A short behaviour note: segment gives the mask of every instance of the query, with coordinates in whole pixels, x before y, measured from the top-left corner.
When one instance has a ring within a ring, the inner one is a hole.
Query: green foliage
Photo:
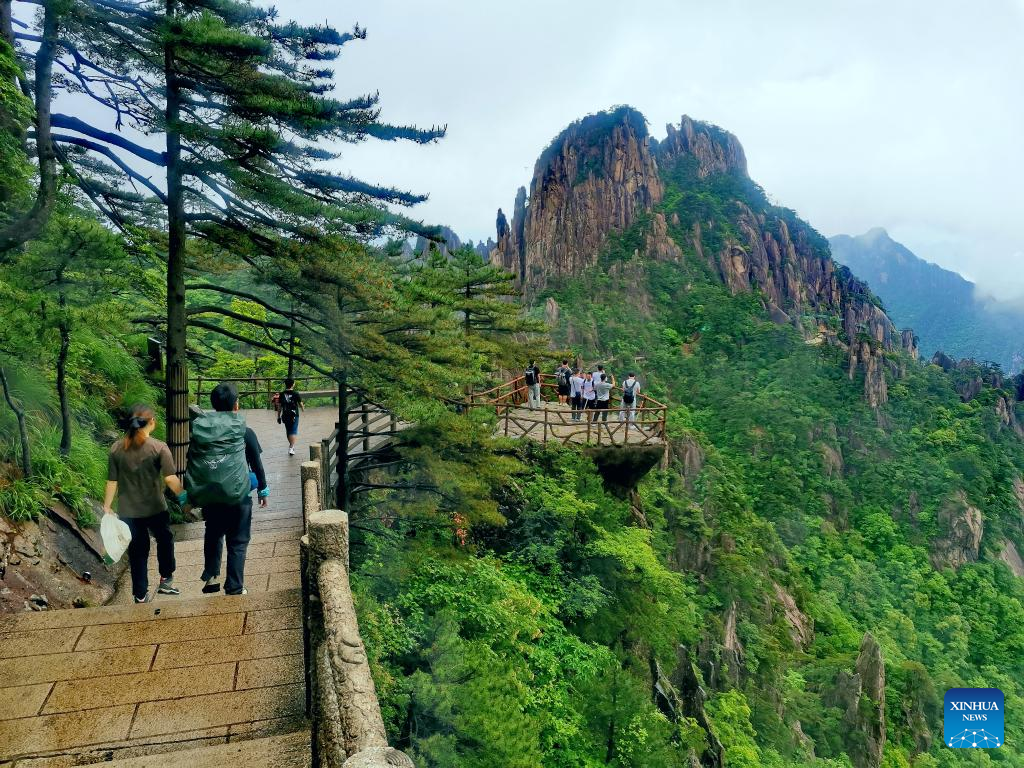
[[[829,703],[839,672],[851,672],[863,632],[871,631],[880,642],[889,675],[886,765],[961,764],[936,742],[929,756],[916,756],[915,728],[941,733],[941,709],[935,704],[943,689],[959,685],[1005,686],[1015,698],[1020,686],[993,670],[1019,670],[1024,588],[994,558],[1003,539],[1021,542],[1020,508],[1013,494],[1013,481],[1024,474],[1024,450],[1019,439],[995,421],[996,389],[963,404],[955,388],[977,379],[997,382],[999,373],[984,365],[963,368],[951,378],[936,368],[902,360],[906,376],[892,381],[891,400],[879,417],[863,402],[860,382],[847,379],[842,351],[808,344],[795,329],[771,323],[756,293],[732,294],[709,269],[706,257],[738,238],[739,202],[821,253],[828,245],[790,211],[771,206],[758,188],[743,177],[721,175],[699,180],[692,160],[667,169],[664,211],[680,218],[670,228],[686,255],[673,265],[639,258],[627,279],[610,265],[632,260],[645,223],[609,239],[598,269],[549,290],[561,307],[562,326],[554,330],[555,343],[567,343],[566,323],[571,323],[578,355],[603,361],[614,370],[638,367],[647,391],[671,405],[670,435],[681,444],[697,442],[703,457],[701,474],[681,481],[682,461],[671,472],[650,475],[640,492],[656,552],[684,570],[697,570],[702,588],[686,598],[716,655],[721,646],[724,613],[736,604],[736,633],[743,647],[743,669],[737,686],[725,685],[707,704],[714,729],[726,748],[726,763],[742,765],[803,765],[812,762],[793,736],[792,721],[799,720],[821,764],[846,761],[843,712]],[[932,540],[944,535],[938,512],[959,498],[981,509],[985,517],[982,562],[939,573],[930,560]],[[789,624],[781,615],[776,584],[785,589],[814,624],[814,642],[804,649],[794,644]],[[1022,732],[1024,722],[1008,709],[1007,731]],[[703,259],[691,243],[694,224],[700,226]],[[657,635],[656,621],[642,631],[648,643]],[[1013,755],[999,753],[1007,765],[1021,764]],[[708,564],[694,558],[706,546]]]

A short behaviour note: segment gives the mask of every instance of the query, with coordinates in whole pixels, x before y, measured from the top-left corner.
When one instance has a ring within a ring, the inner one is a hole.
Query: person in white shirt
[[[596,394],[595,409],[592,415],[592,421],[597,423],[599,416],[603,422],[607,422],[610,403],[610,393],[615,384],[614,377],[609,378],[608,374],[602,373],[594,387]]]
[[[576,422],[580,421],[583,404],[583,392],[584,378],[577,368],[570,380],[570,393],[572,412],[572,421]]]
[[[636,419],[636,410],[640,395],[640,385],[634,373],[630,372],[622,384],[622,390],[621,405],[619,415],[619,420],[624,421],[628,420],[629,424],[634,424]]]
[[[595,406],[596,396],[595,383],[590,373],[584,374],[584,382],[582,391],[583,401],[583,410],[592,410]]]

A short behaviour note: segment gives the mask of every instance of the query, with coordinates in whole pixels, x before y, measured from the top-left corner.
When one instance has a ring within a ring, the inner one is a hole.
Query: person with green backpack
[[[262,449],[253,430],[246,425],[244,416],[240,413],[237,388],[231,383],[220,383],[209,395],[214,412],[202,413],[193,420],[185,482],[185,487],[190,504],[202,509],[205,522],[203,592],[212,593],[220,590],[220,573],[223,549],[226,541],[227,563],[224,590],[226,594],[246,594],[244,583],[244,569],[247,549],[251,535],[252,503],[253,484],[249,472],[255,475],[259,506],[267,507],[269,491],[261,458]]]

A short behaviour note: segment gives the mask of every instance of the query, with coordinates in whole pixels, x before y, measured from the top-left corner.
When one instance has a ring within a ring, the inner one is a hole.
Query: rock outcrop
[[[1024,562],[1015,544],[1011,541],[1005,540],[1002,545],[999,557],[1008,567],[1015,576],[1020,577],[1024,577]]]
[[[680,644],[677,649],[677,666],[670,678],[666,679],[655,661],[652,660],[652,676],[655,681],[655,701],[666,716],[675,723],[684,717],[693,719],[706,733],[706,747],[703,753],[698,756],[700,765],[706,768],[722,768],[724,748],[720,740],[715,734],[704,707],[707,696],[688,649]]]
[[[871,634],[867,632],[862,639],[853,674],[842,670],[837,677],[830,703],[843,710],[843,721],[846,728],[844,739],[847,753],[855,768],[876,768],[880,765],[886,741],[885,720],[885,670],[880,647]]]
[[[685,156],[693,156],[697,162],[697,173],[700,178],[706,178],[714,174],[736,172],[747,175],[747,164],[745,154],[741,144],[734,135],[714,125],[696,121],[683,114],[678,128],[670,124],[666,126],[667,137],[656,145],[657,155],[660,162],[665,165]]]
[[[686,248],[707,264],[733,293],[760,291],[768,315],[777,322],[791,324],[813,338],[843,346],[849,353],[851,376],[864,375],[865,398],[875,407],[887,403],[889,371],[898,376],[902,371],[885,356],[900,349],[916,359],[918,342],[911,330],[898,331],[865,284],[831,259],[828,241],[789,211],[772,206],[748,176],[744,151],[736,137],[720,128],[683,116],[678,126],[669,126],[661,143],[649,138],[644,117],[628,106],[589,116],[565,129],[542,154],[535,167],[528,204],[524,188],[519,190],[511,226],[499,217],[497,245],[491,254],[492,262],[516,273],[528,298],[542,291],[553,280],[582,274],[596,266],[610,234],[638,227],[634,257],[660,261],[680,261]],[[713,195],[726,196],[724,213],[697,219],[683,227],[679,213],[659,210],[664,194],[662,172],[684,177],[696,189],[708,184]],[[718,186],[720,176],[731,178]]]
[[[781,585],[773,582],[774,593],[778,604],[781,608],[785,619],[789,627],[790,635],[795,647],[806,650],[814,640],[814,625],[813,620],[799,609],[795,600]]]
[[[966,563],[977,561],[983,532],[983,515],[979,509],[970,505],[963,491],[956,494],[941,507],[937,516],[937,523],[943,534],[932,542],[930,557],[933,565],[938,569],[947,568],[957,569]]]
[[[518,261],[520,278],[528,296],[544,288],[550,278],[579,274],[595,265],[609,233],[626,229],[663,199],[663,188],[649,144],[646,122],[642,115],[627,107],[611,112],[589,116],[571,125],[556,138],[537,162],[520,233],[516,231],[515,214],[510,236],[499,238],[498,246],[492,254],[492,262],[514,271]]]
[[[744,648],[737,634],[737,603],[733,601],[726,613],[723,624],[722,643],[722,661],[723,671],[734,686],[739,685],[743,668]]]

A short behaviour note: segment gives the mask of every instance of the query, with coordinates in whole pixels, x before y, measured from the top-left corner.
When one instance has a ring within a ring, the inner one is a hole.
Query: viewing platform
[[[491,409],[498,417],[498,434],[508,437],[529,439],[544,443],[579,444],[602,446],[660,446],[666,443],[667,406],[641,392],[633,406],[622,404],[622,388],[616,384],[611,391],[608,409],[589,409],[574,412],[570,405],[558,403],[557,377],[553,374],[541,374],[541,408],[528,407],[528,388],[523,375],[491,389],[471,395],[466,403],[467,409]]]

